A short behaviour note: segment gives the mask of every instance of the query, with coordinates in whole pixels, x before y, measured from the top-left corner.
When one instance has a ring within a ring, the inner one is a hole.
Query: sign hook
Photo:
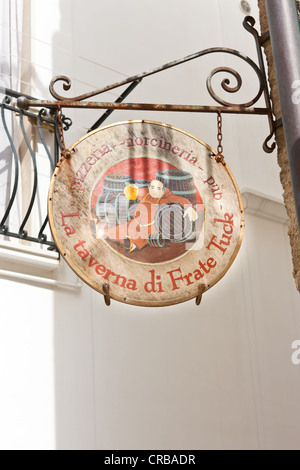
[[[196,298],[196,305],[199,306],[200,306],[202,299],[203,293],[205,292],[206,288],[204,284],[201,284],[198,289],[198,294]]]
[[[109,285],[110,284],[104,284],[103,286],[104,298],[106,306],[110,306],[111,304],[111,300],[109,290],[110,290]]]

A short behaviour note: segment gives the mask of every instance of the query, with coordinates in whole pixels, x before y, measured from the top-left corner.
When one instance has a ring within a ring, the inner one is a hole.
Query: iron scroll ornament
[[[63,75],[54,77],[50,82],[49,89],[52,96],[59,101],[80,101],[87,100],[93,97],[139,80],[184,63],[214,53],[224,53],[233,55],[241,59],[250,65],[255,72],[259,80],[259,90],[256,96],[251,100],[245,103],[235,103],[227,102],[217,95],[212,86],[212,80],[213,76],[220,72],[228,72],[236,79],[237,85],[232,87],[230,78],[224,78],[221,84],[224,91],[231,93],[235,93],[241,90],[242,84],[242,79],[239,73],[234,69],[227,67],[221,67],[213,70],[207,79],[207,88],[211,97],[220,104],[229,107],[241,106],[247,108],[258,102],[264,90],[262,72],[252,59],[251,59],[237,50],[226,48],[210,48],[176,61],[164,65],[152,71],[143,73],[105,87],[92,92],[69,98],[61,95],[56,92],[54,88],[57,82],[63,82],[63,89],[68,92],[71,88],[72,82],[70,78]]]
[[[62,83],[63,91],[69,91],[73,85],[70,78],[64,75],[57,76],[52,79],[49,86],[50,93],[58,102],[35,102],[24,99],[20,107],[36,106],[40,105],[53,108],[62,107],[77,107],[99,109],[108,109],[110,113],[116,109],[162,111],[203,112],[215,113],[214,112],[242,114],[253,114],[268,115],[270,130],[270,134],[262,146],[267,153],[272,153],[276,146],[275,142],[268,145],[275,132],[275,125],[272,107],[261,47],[264,38],[260,36],[258,32],[254,27],[255,19],[250,16],[244,18],[243,26],[255,39],[258,57],[258,65],[250,58],[239,51],[234,49],[217,47],[206,49],[164,65],[155,69],[133,76],[91,92],[73,97],[67,97],[60,94],[55,89],[57,83]],[[221,87],[226,93],[233,94],[241,90],[243,83],[240,73],[232,68],[226,67],[219,67],[214,69],[207,78],[206,84],[209,95],[222,107],[157,104],[139,103],[122,103],[120,99],[113,103],[106,103],[86,101],[82,103],[82,101],[91,99],[93,97],[126,85],[132,88],[141,82],[145,78],[201,57],[218,53],[228,54],[238,58],[249,65],[258,78],[258,92],[254,98],[244,103],[233,103],[220,97],[213,87],[212,81],[213,77],[221,73],[229,74],[221,82]],[[259,100],[264,93],[266,108],[252,108]],[[234,85],[231,80],[235,80]]]

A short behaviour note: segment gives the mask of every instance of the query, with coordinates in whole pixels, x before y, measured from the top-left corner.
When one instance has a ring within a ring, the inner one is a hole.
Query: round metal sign
[[[113,124],[95,131],[83,137],[70,148],[71,158],[61,160],[54,173],[49,194],[49,220],[54,239],[63,257],[79,277],[91,287],[104,294],[109,286],[109,294],[113,299],[130,304],[144,306],[168,306],[186,301],[198,296],[200,286],[203,291],[208,290],[222,278],[231,265],[241,245],[244,228],[244,213],[239,190],[229,169],[225,163],[217,163],[214,152],[209,146],[190,134],[168,125],[150,121],[130,121]]]

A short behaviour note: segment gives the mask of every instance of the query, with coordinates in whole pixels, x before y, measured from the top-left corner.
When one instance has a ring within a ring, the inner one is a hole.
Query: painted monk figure
[[[149,184],[148,192],[139,203],[136,207],[134,218],[125,224],[119,225],[115,227],[105,228],[104,231],[98,231],[98,237],[105,237],[118,242],[123,245],[126,250],[132,252],[136,250],[140,250],[149,244],[148,237],[151,233],[157,233],[155,222],[155,215],[159,208],[166,204],[180,204],[184,209],[184,217],[188,217],[191,222],[195,222],[198,218],[197,212],[194,208],[189,200],[183,197],[176,195],[163,185],[164,184],[156,179]]]

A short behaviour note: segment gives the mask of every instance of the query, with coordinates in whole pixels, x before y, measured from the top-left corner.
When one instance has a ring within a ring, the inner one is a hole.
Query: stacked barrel
[[[179,204],[165,204],[156,212],[155,222],[156,228],[164,240],[169,240],[173,243],[183,243],[194,238],[195,236],[195,224],[191,222],[189,218],[184,216],[185,209]],[[193,207],[196,208],[197,200],[197,195],[193,177],[189,172],[178,170],[163,170],[156,173],[156,179],[160,181],[174,194],[189,200]]]
[[[176,195],[180,196],[189,200],[194,207],[195,207],[197,203],[196,188],[194,182],[193,176],[189,172],[178,170],[163,170],[156,173],[156,179],[162,182],[166,188],[168,188]]]
[[[118,225],[125,224],[132,219],[135,213],[136,205],[148,192],[150,181],[139,179],[134,179],[127,175],[107,175],[104,181],[103,192],[98,198],[96,206],[96,214],[99,219],[106,222],[109,225]],[[155,217],[155,225],[157,232],[149,234],[148,241],[150,246],[160,248],[164,247],[166,241],[170,241],[173,243],[183,243],[195,238],[195,223],[192,223],[188,217],[184,217],[185,213],[185,208],[179,203],[174,204],[163,204],[157,211]],[[174,194],[188,200],[196,209],[197,199],[197,195],[193,177],[189,172],[178,170],[164,170],[156,173],[156,179],[162,182],[165,187],[169,189]],[[126,197],[124,190],[128,185],[133,185],[138,188],[138,196],[136,201]]]
[[[185,211],[183,207],[179,204],[165,204],[158,209],[155,216],[155,226],[162,239],[171,241],[173,243],[182,243],[186,242],[195,238],[195,224],[187,217],[185,217]]]

